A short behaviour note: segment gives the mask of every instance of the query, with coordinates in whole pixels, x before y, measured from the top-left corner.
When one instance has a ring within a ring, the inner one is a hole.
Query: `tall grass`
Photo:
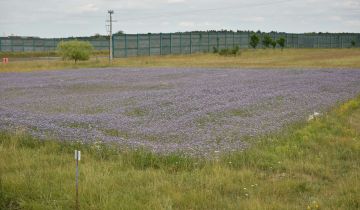
[[[166,56],[136,57],[115,59],[111,64],[108,59],[95,56],[89,61],[79,62],[76,66],[73,62],[67,61],[26,61],[12,62],[10,58],[10,64],[0,64],[0,72],[21,72],[41,70],[63,69],[84,68],[115,67],[197,67],[220,68],[360,68],[360,49],[288,49],[282,50],[278,49],[274,49],[241,50],[238,56],[222,56],[214,54],[173,55]]]
[[[0,133],[0,209],[74,209],[75,200],[75,174],[74,149],[82,150],[82,159],[80,163],[80,209],[360,209],[360,97],[344,104],[325,115],[310,122],[293,126],[282,133],[261,137],[256,145],[245,151],[228,154],[208,160],[185,157],[180,154],[166,155],[159,155],[143,150],[121,150],[115,145],[107,145],[97,142],[90,144],[83,144],[79,142],[40,141],[21,131]]]
[[[57,51],[31,51],[29,52],[0,52],[0,58],[6,57],[11,59],[12,58],[29,58],[48,57],[58,57],[60,56]],[[108,50],[96,50],[92,52],[93,57],[94,56],[107,56],[109,52]]]

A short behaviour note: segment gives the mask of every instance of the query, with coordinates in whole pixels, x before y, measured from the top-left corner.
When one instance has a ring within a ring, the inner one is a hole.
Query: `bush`
[[[74,41],[60,42],[57,47],[57,49],[62,58],[65,60],[67,59],[76,61],[75,62],[75,63],[78,61],[89,60],[91,53],[93,49],[92,45],[88,42],[84,41],[78,41],[76,40]]]
[[[239,50],[240,50],[239,46],[236,46],[232,48],[228,48],[222,49],[219,51],[219,55],[224,55],[226,56],[231,55],[235,55],[239,54]]]
[[[351,42],[351,46],[354,47],[355,47],[356,43],[353,39]]]
[[[282,50],[285,46],[285,41],[286,41],[284,37],[280,37],[277,41],[278,44],[281,48]]]
[[[249,43],[251,47],[255,49],[257,46],[260,40],[257,34],[252,34],[250,38],[250,43]]]
[[[273,40],[272,40],[271,44],[274,50],[276,48],[277,42]]]
[[[213,53],[218,53],[219,51],[217,47],[213,47]]]
[[[267,34],[266,34],[263,39],[262,42],[265,48],[268,48],[273,41],[271,37]]]

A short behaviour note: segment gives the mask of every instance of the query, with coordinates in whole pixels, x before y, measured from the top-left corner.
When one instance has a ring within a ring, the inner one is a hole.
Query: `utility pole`
[[[110,63],[113,59],[113,48],[112,44],[113,46],[112,35],[112,25],[113,21],[112,18],[112,14],[115,12],[112,10],[108,10],[109,15],[110,17],[109,21],[110,23],[109,34],[110,38],[109,41],[110,39],[109,48],[109,57]]]

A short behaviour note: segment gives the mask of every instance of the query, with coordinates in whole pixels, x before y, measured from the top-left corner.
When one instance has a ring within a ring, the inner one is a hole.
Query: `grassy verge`
[[[308,123],[296,126],[283,134],[263,137],[259,143],[246,151],[223,156],[217,160],[199,160],[178,155],[163,156],[141,151],[118,151],[115,146],[108,146],[97,143],[90,145],[84,145],[77,143],[61,143],[53,141],[39,141],[21,132],[13,134],[5,133],[0,134],[0,209],[74,209],[74,166],[73,153],[74,149],[82,149],[82,159],[80,163],[80,209],[286,209],[360,209],[360,203],[360,117],[360,97],[344,104],[325,115]]]
[[[12,58],[29,58],[46,57],[56,57],[58,56],[56,52],[57,51],[49,51],[45,52],[39,51],[41,52],[0,52],[0,58],[6,57],[11,59]]]
[[[6,57],[11,59],[12,58],[30,58],[49,57],[59,57],[58,53],[55,51],[40,51],[38,52],[0,52],[0,58]],[[100,51],[93,51],[92,55],[95,56],[106,56],[108,55],[108,51],[107,50],[104,50]]]
[[[24,72],[38,70],[61,69],[86,68],[107,67],[203,67],[226,68],[360,68],[360,48],[355,49],[286,49],[282,51],[278,49],[243,50],[240,55],[234,56],[222,56],[215,54],[172,55],[167,56],[138,57],[115,59],[111,65],[108,60],[104,58],[98,59],[94,59],[76,64],[70,61],[27,61],[11,62],[5,65],[3,64],[0,65],[0,72]]]

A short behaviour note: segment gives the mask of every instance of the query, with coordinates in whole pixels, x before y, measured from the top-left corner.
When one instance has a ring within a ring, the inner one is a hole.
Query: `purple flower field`
[[[138,69],[89,69],[24,73],[0,73],[0,129],[26,128],[34,135],[41,138],[54,138],[66,140],[117,142],[122,146],[132,148],[144,147],[156,152],[165,153],[181,151],[188,154],[205,156],[220,152],[227,152],[246,148],[251,141],[250,137],[278,130],[291,123],[304,120],[315,111],[322,112],[337,104],[360,94],[360,70],[263,70],[209,69],[142,68]]]

